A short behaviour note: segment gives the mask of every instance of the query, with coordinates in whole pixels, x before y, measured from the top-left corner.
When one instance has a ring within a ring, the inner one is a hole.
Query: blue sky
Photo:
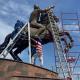
[[[33,10],[33,5],[36,3],[37,4],[43,9],[51,5],[51,6],[54,5],[55,5],[54,13],[59,17],[60,17],[61,12],[78,12],[80,15],[80,0],[0,0],[0,43],[1,43],[3,42],[6,35],[13,31],[14,24],[15,24],[17,19],[21,19],[20,20],[25,22],[28,21],[29,16],[32,10]],[[53,55],[54,51],[53,49],[54,45],[50,43],[48,44],[43,47],[44,49],[43,48],[44,58],[44,66],[50,69],[52,69],[52,66],[55,66],[54,61],[54,53]],[[27,49],[23,52],[24,53],[20,55],[21,57],[24,61],[24,62],[28,62],[28,60]],[[10,56],[7,57],[10,58]]]

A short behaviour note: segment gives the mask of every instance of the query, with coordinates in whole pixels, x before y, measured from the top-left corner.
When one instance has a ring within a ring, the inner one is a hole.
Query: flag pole
[[[28,46],[29,50],[29,62],[31,65],[31,43],[30,32],[30,23],[28,21],[28,38],[29,48]]]

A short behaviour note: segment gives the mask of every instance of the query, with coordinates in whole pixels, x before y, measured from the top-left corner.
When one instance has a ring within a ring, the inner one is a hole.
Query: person
[[[59,34],[59,36],[63,36],[61,37],[61,41],[64,41],[65,45],[64,51],[66,54],[69,50],[70,49],[72,48],[74,40],[73,42],[73,40],[70,34],[68,33],[70,32],[64,31],[65,32],[61,31]],[[67,41],[65,37],[66,35],[67,37],[70,41],[70,42]]]
[[[20,29],[23,27],[24,23],[22,21],[18,20],[17,21],[14,27],[14,31],[6,36],[4,41],[0,46],[0,53],[5,49],[8,44],[11,38],[12,39],[13,39]]]
[[[35,44],[33,45],[32,43],[31,48],[31,63],[34,64],[35,64],[36,58],[37,57],[36,52],[36,48]]]
[[[31,27],[39,29],[38,30],[36,34],[39,36],[45,29],[45,26],[38,22],[38,19],[40,15],[40,13],[48,11],[48,9],[42,10],[38,7],[40,6],[34,5],[34,10],[31,14],[29,19],[30,25]]]
[[[24,23],[22,21],[18,20],[17,19],[16,25],[15,23],[14,29],[16,33],[24,26]]]
[[[40,38],[39,36],[38,38],[37,34],[33,40],[32,38],[32,40],[34,44],[32,45],[32,49],[31,50],[32,54],[31,58],[32,60],[32,64],[35,64],[35,61],[38,56],[40,62],[40,66],[44,65],[43,64],[43,57],[42,46],[42,42]]]
[[[15,38],[15,36],[20,30],[24,25],[24,23],[22,21],[18,20],[17,20],[16,24],[14,26],[14,30],[11,34],[13,39],[14,36]]]

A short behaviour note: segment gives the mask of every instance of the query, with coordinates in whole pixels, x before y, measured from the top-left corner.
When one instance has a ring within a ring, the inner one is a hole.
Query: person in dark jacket
[[[0,53],[5,49],[8,44],[11,38],[12,39],[13,39],[20,29],[23,27],[24,23],[22,21],[18,20],[17,21],[14,27],[14,31],[6,36],[5,40],[4,41],[0,46]]]

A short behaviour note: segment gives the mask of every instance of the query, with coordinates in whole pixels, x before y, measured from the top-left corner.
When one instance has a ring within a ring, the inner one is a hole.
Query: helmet
[[[20,22],[20,20],[17,20],[17,22]]]
[[[40,9],[38,5],[34,5],[34,9]]]

